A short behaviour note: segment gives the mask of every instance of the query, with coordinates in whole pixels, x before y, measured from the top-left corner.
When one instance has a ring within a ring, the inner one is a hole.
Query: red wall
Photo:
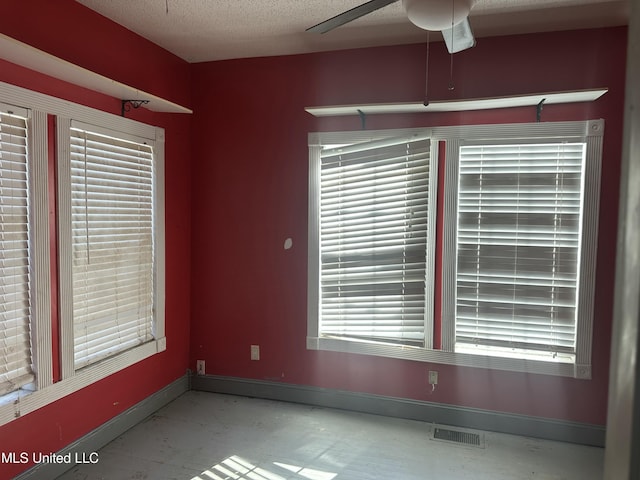
[[[542,121],[579,120],[599,118],[606,119],[602,181],[593,355],[593,380],[586,380],[442,365],[306,349],[308,131],[360,130],[360,118],[317,119],[303,111],[305,106],[424,100],[425,84],[425,45],[365,49],[294,56],[223,61],[194,65],[192,96],[197,99],[193,125],[192,258],[192,311],[190,365],[194,369],[197,358],[206,360],[207,373],[348,390],[602,425],[606,419],[606,410],[622,126],[626,36],[626,28],[607,29],[479,39],[476,48],[454,56],[453,75],[454,91],[448,91],[450,59],[441,43],[430,46],[430,99],[467,98],[603,87],[611,90],[598,102],[544,107]],[[366,120],[369,129],[421,126],[535,121],[535,107],[466,113],[371,116]],[[440,383],[432,395],[427,385],[427,369],[438,369]],[[260,344],[262,360],[250,362],[250,344]],[[287,236],[293,239],[293,249],[285,251],[282,244]]]
[[[190,303],[190,192],[191,170],[190,139],[191,115],[161,114],[140,109],[127,113],[128,117],[165,128],[166,134],[165,168],[166,222],[166,324],[167,350],[45,407],[0,427],[0,449],[5,452],[55,452],[182,376],[188,367]],[[185,105],[190,106],[189,64],[123,28],[99,16],[72,0],[3,0],[0,10],[0,32],[109,77]],[[120,115],[120,101],[45,76],[0,60],[0,80]],[[30,465],[0,464],[0,480],[12,478]]]
[[[131,112],[130,117],[166,128],[166,312],[168,350],[0,428],[2,451],[57,451],[184,374],[186,367],[195,368],[195,359],[207,360],[207,373],[357,391],[604,425],[605,421],[622,125],[623,86],[626,33],[624,28],[480,39],[477,48],[454,56],[454,91],[448,91],[449,59],[439,43],[431,46],[430,99],[462,98],[607,86],[611,91],[592,104],[544,107],[543,121],[605,118],[606,124],[602,186],[592,381],[448,366],[364,356],[306,350],[307,178],[307,132],[360,129],[359,118],[315,119],[303,111],[303,106],[423,100],[425,47],[421,45],[381,48],[295,56],[239,60],[190,65],[71,0],[2,0],[0,32],[109,77],[195,109],[195,115],[155,114],[142,109]],[[0,61],[0,80],[118,114],[120,102]],[[369,117],[368,128],[534,121],[534,108],[487,112]],[[426,372],[430,367],[440,371],[440,384],[432,395],[427,393]],[[0,479],[10,478],[28,466],[0,464]],[[249,344],[260,344],[262,358],[258,363],[249,361]],[[283,241],[293,237],[293,249],[284,251]]]

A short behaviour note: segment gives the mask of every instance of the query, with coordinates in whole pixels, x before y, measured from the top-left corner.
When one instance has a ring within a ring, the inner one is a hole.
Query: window
[[[46,117],[41,113],[6,104],[0,104],[0,406],[16,401],[26,392],[45,387],[51,383],[51,335],[49,323],[48,244],[48,223],[46,195],[37,195],[38,189],[47,188],[46,159],[43,153],[47,137],[40,131]],[[34,342],[33,338],[41,338],[41,342]],[[43,294],[35,296],[34,291]]]
[[[554,142],[548,143],[522,143],[466,145],[460,147],[457,213],[456,320],[456,350],[472,352],[476,349],[493,350],[507,354],[538,355],[546,352],[552,356],[575,354],[578,287],[580,259],[583,177],[586,143]]]
[[[354,352],[434,362],[581,377],[590,377],[591,338],[601,147],[603,121],[432,128],[403,132],[365,132],[310,135],[309,280],[308,348]],[[441,142],[446,149],[441,209],[436,210],[437,146]],[[434,257],[436,211],[442,212],[441,257]],[[441,312],[434,312],[432,298],[437,286],[442,293]],[[441,264],[442,277],[436,278],[433,266],[437,259]]]
[[[62,282],[63,335],[66,341],[63,351],[65,375],[69,376],[86,367],[148,345],[154,351],[162,326],[156,302],[159,297],[157,287],[158,226],[156,180],[159,163],[158,153],[154,149],[154,140],[73,120],[61,126],[69,153],[59,164],[59,192],[64,206],[60,213],[61,230],[70,235],[61,245],[61,264],[66,260]]]
[[[166,349],[164,327],[164,130],[1,82],[0,106],[0,426]],[[51,268],[50,207],[57,217],[58,268]],[[56,205],[50,205],[49,168],[57,163]],[[54,295],[58,298],[58,316],[52,315],[51,300]],[[57,291],[52,291],[51,276],[58,273]],[[54,378],[54,362],[61,378]],[[52,335],[54,323],[60,337]]]
[[[0,113],[0,395],[14,391],[33,381],[35,377],[32,365],[31,342],[31,327],[30,255],[29,240],[30,226],[29,203],[29,178],[27,156],[27,117]]]
[[[433,184],[434,180],[431,143],[425,133],[408,133],[391,137],[361,139],[345,144],[331,144],[344,139],[327,137],[312,153],[311,164],[317,175],[317,212],[312,212],[317,221],[318,241],[314,247],[319,275],[314,280],[312,294],[318,298],[311,327],[321,337],[337,341],[350,340],[423,347],[431,343],[431,295],[426,286],[433,272],[427,254],[433,247]]]
[[[151,340],[153,323],[153,155],[151,147],[143,143],[129,141],[72,128],[71,133],[72,256],[74,340],[75,368],[79,368]]]

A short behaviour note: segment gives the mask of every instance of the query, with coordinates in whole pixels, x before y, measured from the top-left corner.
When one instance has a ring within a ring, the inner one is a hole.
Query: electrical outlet
[[[259,345],[251,345],[250,354],[250,356],[251,360],[256,361],[260,360],[260,349]]]
[[[205,361],[203,360],[197,360],[196,365],[196,371],[198,375],[205,375]]]
[[[438,383],[438,372],[436,371],[429,371],[429,384],[432,385],[437,385]]]

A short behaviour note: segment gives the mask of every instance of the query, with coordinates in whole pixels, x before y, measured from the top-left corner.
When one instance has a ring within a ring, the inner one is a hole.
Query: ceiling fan
[[[402,0],[403,6],[410,21],[424,30],[442,32],[449,53],[456,53],[475,46],[475,41],[468,18],[469,13],[478,0]],[[400,0],[371,0],[311,27],[306,31],[317,33],[325,33],[331,30]]]

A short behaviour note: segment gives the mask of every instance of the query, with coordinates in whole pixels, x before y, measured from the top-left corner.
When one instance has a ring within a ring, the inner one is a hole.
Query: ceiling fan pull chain
[[[453,91],[455,88],[454,82],[453,79],[453,55],[451,52],[450,57],[450,76],[448,88],[449,91]]]
[[[429,62],[430,42],[430,38],[429,36],[430,32],[428,29],[426,32],[426,58],[425,81],[425,93],[423,105],[428,106],[429,104],[428,90],[429,70]]]
[[[451,44],[452,46],[450,54],[450,76],[448,88],[449,91],[453,91],[455,88],[453,80],[453,61],[454,41],[454,33],[453,33],[455,9],[455,0],[452,0],[452,5],[451,28]]]

